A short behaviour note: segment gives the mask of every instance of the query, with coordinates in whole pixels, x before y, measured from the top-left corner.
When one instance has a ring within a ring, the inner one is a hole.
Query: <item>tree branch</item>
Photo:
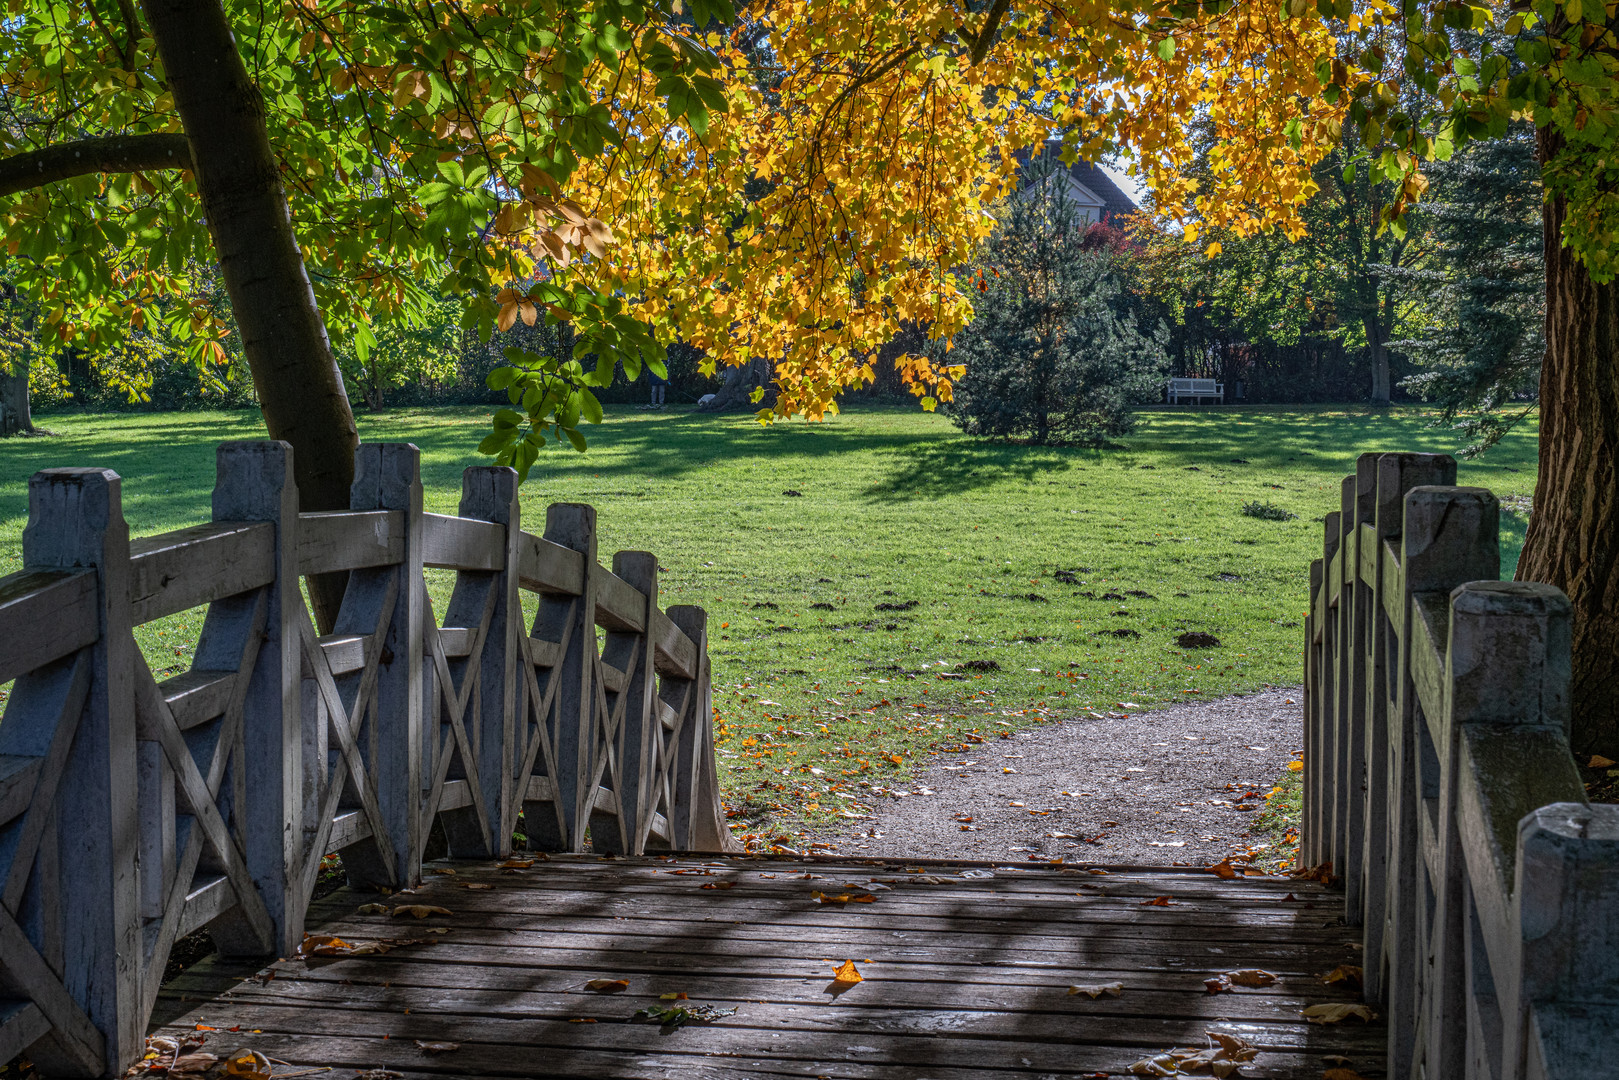
[[[971,65],[975,66],[984,60],[992,44],[1000,22],[1009,8],[1011,0],[994,0],[986,15],[984,23],[973,43],[970,57]]]
[[[0,158],[0,198],[58,181],[92,173],[111,173],[192,168],[189,144],[185,134],[154,133],[86,139]]]

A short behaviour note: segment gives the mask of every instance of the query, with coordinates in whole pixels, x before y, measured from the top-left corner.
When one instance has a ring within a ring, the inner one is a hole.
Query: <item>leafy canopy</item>
[[[1593,0],[1533,0],[1524,10],[1444,0],[764,0],[734,13],[720,0],[225,1],[249,70],[258,81],[317,294],[333,333],[366,348],[371,321],[425,304],[424,279],[465,298],[467,322],[489,333],[520,320],[571,321],[578,341],[574,358],[518,357],[506,385],[521,413],[484,445],[524,469],[546,437],[575,438],[569,419],[594,415],[588,394],[620,362],[632,377],[677,337],[703,349],[714,366],[770,357],[781,389],[773,415],[823,415],[840,390],[873,377],[867,358],[909,322],[948,338],[969,320],[972,306],[961,274],[993,227],[989,211],[1011,191],[1015,151],[1062,131],[1069,156],[1121,152],[1188,240],[1208,229],[1300,235],[1314,167],[1352,123],[1364,149],[1355,166],[1397,187],[1383,221],[1396,232],[1426,184],[1421,164],[1528,117],[1557,137],[1547,186],[1572,201],[1564,237],[1598,278],[1612,276],[1618,234],[1614,6]],[[87,175],[0,200],[8,250],[30,267],[19,276],[62,336],[103,345],[161,318],[207,353],[229,330],[219,317],[191,300],[193,275],[210,257],[186,172]],[[85,136],[180,130],[140,16],[127,0],[11,0],[11,20],[0,44],[3,154]],[[916,356],[905,370],[931,400],[950,372]],[[1212,138],[1206,173],[1193,178],[1194,129]]]

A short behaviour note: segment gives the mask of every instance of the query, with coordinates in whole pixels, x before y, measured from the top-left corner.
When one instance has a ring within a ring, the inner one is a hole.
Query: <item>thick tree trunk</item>
[[[0,437],[7,437],[25,433],[33,434],[34,430],[31,420],[28,371],[26,363],[18,360],[19,372],[0,364]]]
[[[1541,416],[1539,470],[1531,517],[1516,577],[1554,585],[1567,593],[1573,605],[1573,744],[1578,755],[1597,752],[1619,759],[1619,356],[1619,285],[1598,285],[1560,242],[1566,204],[1560,199],[1548,199],[1544,213],[1546,284],[1546,348],[1540,387]],[[1542,160],[1557,152],[1554,137],[1544,130],[1539,135]]]
[[[727,370],[721,387],[707,405],[702,407],[703,411],[715,412],[744,407],[761,408],[771,404],[774,396],[768,385],[773,376],[773,366],[767,357],[755,357],[747,363]],[[766,388],[766,395],[757,403],[753,402],[751,395],[753,390],[762,386]]]
[[[197,188],[270,436],[291,443],[302,510],[347,509],[358,432],[295,237],[278,164],[268,138],[263,100],[245,68],[220,0],[141,0],[190,145]],[[311,598],[323,630],[329,629],[342,595],[343,578],[310,580]]]
[[[1371,403],[1375,406],[1385,406],[1391,403],[1391,382],[1388,356],[1384,333],[1378,316],[1374,314],[1363,319],[1368,345],[1368,354],[1372,371]]]

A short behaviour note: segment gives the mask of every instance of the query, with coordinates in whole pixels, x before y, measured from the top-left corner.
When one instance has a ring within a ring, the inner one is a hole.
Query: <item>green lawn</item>
[[[553,449],[525,484],[527,527],[539,531],[546,502],[582,500],[598,507],[603,563],[619,548],[652,549],[665,565],[664,603],[700,603],[710,610],[725,785],[746,813],[823,818],[909,773],[914,760],[995,723],[1017,726],[1082,708],[1109,711],[1298,681],[1308,561],[1320,548],[1320,517],[1338,505],[1338,481],[1367,449],[1451,451],[1456,441],[1415,409],[1258,408],[1197,413],[1144,412],[1138,431],[1111,450],[1032,448],[969,440],[937,414],[859,409],[823,422],[762,428],[749,417],[614,411],[586,454]],[[136,536],[206,519],[216,441],[260,436],[254,413],[45,415],[57,438],[0,441],[0,574],[19,569],[28,475],[47,465],[107,465],[125,477],[125,511]],[[364,440],[410,440],[422,448],[427,509],[454,513],[460,478],[486,423],[482,409],[430,409],[360,418]],[[1534,429],[1522,428],[1479,463],[1462,462],[1461,481],[1524,497],[1534,487]],[[156,666],[182,667],[201,623],[194,613],[148,629],[141,642]],[[1258,520],[1239,511],[1248,501],[1271,503],[1298,515],[1291,521]],[[1187,629],[1215,634],[1219,648],[1181,651],[1173,639]],[[1522,519],[1507,516],[1508,573],[1522,536]],[[946,679],[974,660],[998,668]]]

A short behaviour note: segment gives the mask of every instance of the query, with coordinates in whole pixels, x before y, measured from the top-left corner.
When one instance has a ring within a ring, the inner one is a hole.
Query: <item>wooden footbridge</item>
[[[526,533],[511,470],[467,469],[459,516],[424,514],[414,447],[362,446],[349,511],[300,515],[285,444],[221,445],[211,523],[131,542],[117,476],[105,470],[49,469],[32,478],[23,571],[0,580],[0,684],[15,679],[0,728],[0,1063],[22,1054],[43,1075],[686,1078],[922,1078],[1151,1076],[1584,1078],[1616,1075],[1619,818],[1585,803],[1566,745],[1568,606],[1553,590],[1498,584],[1494,499],[1454,483],[1450,459],[1396,455],[1363,458],[1315,568],[1307,666],[1306,851],[1337,884],[1191,868],[747,858],[730,850],[714,765],[704,612],[659,605],[656,558],[626,551],[599,565],[591,507],[552,505],[542,535]],[[207,605],[191,669],[159,681],[135,645],[135,626]],[[335,627],[321,635],[304,604],[305,575],[348,575]],[[205,929],[219,952],[166,984],[162,975],[176,940]],[[456,573],[442,616],[435,612],[423,575],[431,567]],[[320,872],[338,854],[349,886],[312,902]]]

